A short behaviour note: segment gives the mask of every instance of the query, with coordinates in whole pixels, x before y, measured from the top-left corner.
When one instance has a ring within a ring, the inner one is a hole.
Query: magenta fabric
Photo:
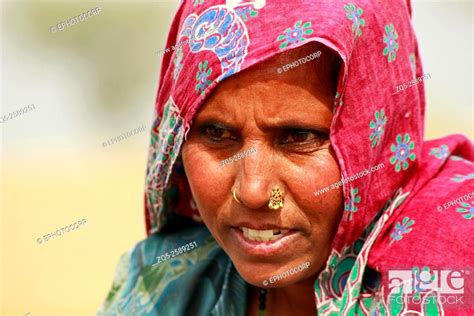
[[[175,212],[200,222],[185,175],[177,169],[182,169],[180,149],[196,113],[216,86],[226,78],[281,53],[312,41],[320,42],[335,51],[343,62],[338,85],[330,136],[341,170],[341,178],[348,178],[383,162],[384,168],[343,184],[345,208],[327,265],[315,285],[315,297],[320,315],[338,311],[348,314],[357,309],[360,314],[376,313],[396,315],[397,306],[387,302],[390,286],[389,272],[396,270],[420,271],[427,266],[431,272],[441,270],[474,271],[473,234],[474,198],[474,148],[472,142],[462,135],[455,135],[432,141],[424,141],[425,102],[424,81],[417,79],[424,75],[416,39],[411,22],[411,5],[405,1],[249,1],[185,1],[180,5],[172,24],[166,45],[171,51],[163,55],[148,164],[145,209],[148,234],[159,233]],[[468,296],[474,301],[472,278],[467,273],[463,276],[465,293],[464,305],[436,307],[445,315],[474,314],[474,303],[466,301]],[[381,285],[370,295],[358,288],[370,268],[382,276]],[[399,312],[415,311],[429,313],[421,304],[401,304]],[[344,258],[352,258],[354,262],[345,274],[340,269]],[[351,251],[365,231],[362,248]],[[397,93],[397,86],[412,82],[409,87]],[[331,284],[338,276],[339,288]],[[369,304],[363,302],[370,297],[374,300]],[[324,193],[314,199],[324,199]]]

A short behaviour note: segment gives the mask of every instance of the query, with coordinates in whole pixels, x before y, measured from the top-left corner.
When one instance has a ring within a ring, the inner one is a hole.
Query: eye
[[[283,132],[281,139],[281,144],[308,144],[317,143],[321,144],[328,139],[328,135],[323,132],[314,130],[294,129],[288,129]]]
[[[227,139],[233,139],[236,137],[232,137],[232,132],[224,128],[214,125],[206,125],[201,128],[201,131],[202,135],[209,139],[213,141],[219,141]]]

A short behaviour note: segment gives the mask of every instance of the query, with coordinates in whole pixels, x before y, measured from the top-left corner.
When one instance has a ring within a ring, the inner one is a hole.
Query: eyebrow
[[[273,130],[284,129],[318,130],[319,131],[329,133],[331,128],[328,128],[322,124],[301,122],[293,119],[283,119],[279,122],[273,122],[261,128],[264,132]],[[199,121],[194,122],[200,126],[215,126],[221,129],[231,131],[238,131],[240,128],[233,124],[225,120],[214,117],[209,117]]]

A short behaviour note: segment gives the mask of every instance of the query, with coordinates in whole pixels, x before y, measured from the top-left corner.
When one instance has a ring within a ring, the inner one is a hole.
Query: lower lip
[[[242,230],[238,228],[232,227],[230,232],[237,241],[238,246],[244,250],[247,254],[257,256],[271,256],[282,252],[286,250],[292,249],[288,246],[297,238],[297,231],[295,230],[290,231],[283,237],[277,240],[275,240],[264,242],[250,240],[245,237]]]

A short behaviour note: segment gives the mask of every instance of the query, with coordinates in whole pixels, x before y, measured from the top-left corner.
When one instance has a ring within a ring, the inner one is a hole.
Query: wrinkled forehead
[[[289,50],[257,64],[220,82],[210,95],[205,101],[199,112],[208,108],[211,103],[213,108],[225,110],[227,106],[244,106],[249,103],[262,99],[266,109],[269,110],[279,102],[283,102],[291,106],[291,111],[298,111],[299,102],[303,102],[308,99],[316,99],[325,104],[332,109],[337,86],[339,70],[341,65],[341,61],[338,55],[324,44],[314,42]]]

